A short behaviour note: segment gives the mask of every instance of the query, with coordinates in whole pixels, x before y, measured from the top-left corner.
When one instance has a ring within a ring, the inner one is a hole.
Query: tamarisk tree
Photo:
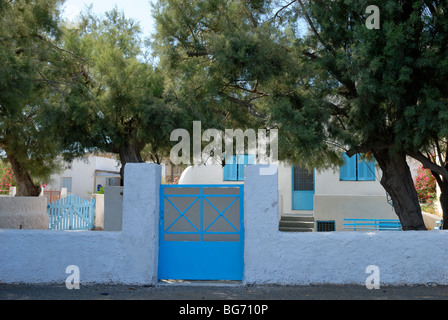
[[[264,120],[265,125],[279,128],[279,158],[317,168],[332,167],[342,164],[342,153],[352,156],[358,153],[374,158],[380,169],[378,179],[391,198],[404,230],[426,230],[408,162],[406,157],[418,155],[435,140],[434,129],[439,140],[443,135],[442,129],[446,116],[446,72],[447,40],[446,1],[379,0],[374,2],[359,0],[226,1],[222,0],[204,1],[160,0],[155,7],[155,16],[158,29],[156,47],[162,58],[163,67],[172,69],[174,74],[200,75],[212,96],[217,100],[222,98],[243,110],[250,110],[250,115]],[[373,21],[371,14],[365,10],[372,4],[377,5],[380,15],[374,29],[367,24]]]
[[[62,33],[60,26],[59,9],[63,1],[53,0],[26,1],[22,0],[10,1],[0,0],[0,148],[1,154],[10,164],[14,173],[18,196],[38,196],[41,190],[40,186],[35,184],[34,179],[39,178],[43,180],[47,179],[52,172],[58,168],[58,157],[61,147],[59,136],[54,133],[53,128],[47,120],[48,111],[52,105],[61,103],[63,91],[67,89],[76,77],[68,72],[67,66],[70,60],[75,63],[78,59],[73,55],[60,47],[59,43]]]
[[[85,78],[82,84],[73,89],[66,99],[67,108],[54,111],[54,122],[71,129],[71,135],[66,137],[64,144],[68,156],[82,153],[86,150],[98,150],[118,154],[121,164],[121,176],[124,184],[124,168],[126,164],[144,162],[142,152],[145,148],[145,154],[150,154],[157,162],[161,162],[161,155],[169,144],[170,132],[177,127],[178,113],[174,107],[163,99],[164,85],[165,80],[160,72],[146,58],[139,24],[134,19],[129,19],[115,7],[103,16],[97,16],[88,9],[82,13],[78,27],[67,31],[65,39],[65,48],[86,59]]]

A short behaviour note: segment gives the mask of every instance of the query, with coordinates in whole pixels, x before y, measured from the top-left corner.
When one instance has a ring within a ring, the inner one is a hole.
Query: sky
[[[119,10],[123,10],[127,18],[131,18],[139,22],[145,38],[154,32],[152,16],[151,0],[66,0],[64,7],[65,8],[63,16],[73,21],[86,6],[93,4],[93,13],[102,14],[107,11],[111,10],[114,6],[116,4]]]

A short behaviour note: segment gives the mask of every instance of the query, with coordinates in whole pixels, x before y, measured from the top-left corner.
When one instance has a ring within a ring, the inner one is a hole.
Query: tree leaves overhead
[[[61,35],[59,15],[59,8],[62,2],[55,0],[31,1],[10,1],[0,0],[0,74],[0,148],[3,154],[9,161],[13,168],[18,187],[18,195],[39,195],[40,187],[34,185],[33,178],[48,179],[49,175],[58,167],[57,157],[60,150],[59,138],[52,136],[52,128],[48,125],[46,111],[50,105],[61,101],[61,96],[71,82],[73,77],[67,72],[67,62],[73,58],[69,53],[62,50],[58,44]]]
[[[207,94],[248,111],[249,115],[262,120],[258,122],[279,129],[279,155],[295,163],[320,168],[341,164],[342,151],[350,155],[369,152],[374,155],[383,172],[381,183],[394,200],[395,208],[405,228],[416,229],[425,228],[405,157],[427,147],[444,132],[442,118],[446,116],[446,71],[447,1],[378,0],[372,3],[366,0],[218,1],[161,0],[156,7],[157,37],[155,47],[163,67],[171,70],[172,76],[185,82],[194,75],[207,87]],[[380,9],[380,29],[368,29],[366,9],[371,3]]]
[[[163,0],[158,2],[155,13],[157,29],[155,48],[163,67],[169,69],[172,76],[185,82],[197,77],[210,95],[244,107],[254,116],[264,115],[270,126],[278,126],[285,141],[281,145],[289,157],[307,162],[310,152],[323,152],[337,164],[336,154],[345,149],[368,144],[372,148],[390,148],[397,150],[422,148],[431,136],[443,130],[440,125],[430,126],[425,118],[444,117],[446,108],[446,64],[446,4],[442,1],[375,1],[381,12],[381,29],[369,30],[365,24],[368,16],[365,11],[370,2],[357,0],[275,1],[197,1]],[[324,161],[316,161],[314,165],[323,165]]]
[[[148,146],[157,159],[161,160],[162,153],[166,153],[166,148],[169,144],[170,132],[179,126],[180,117],[176,106],[164,98],[165,80],[161,72],[146,59],[144,44],[140,38],[141,30],[139,24],[133,20],[126,18],[124,14],[115,7],[103,16],[97,16],[89,10],[83,12],[78,28],[66,31],[65,48],[86,59],[84,83],[65,98],[69,108],[59,111],[59,118],[74,129],[76,133],[65,141],[66,149],[68,156],[87,150],[97,150],[119,154],[123,168],[127,162],[143,162],[141,151]]]

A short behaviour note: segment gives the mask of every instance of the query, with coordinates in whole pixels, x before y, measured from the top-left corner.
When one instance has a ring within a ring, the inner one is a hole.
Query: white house
[[[302,231],[321,231],[344,230],[344,219],[398,219],[388,198],[386,191],[380,184],[381,172],[374,162],[370,162],[357,155],[351,158],[346,157],[346,163],[340,168],[333,170],[309,170],[280,162],[278,166],[279,204],[279,221],[281,230]],[[191,166],[186,169],[179,180],[179,184],[232,184],[244,183],[244,166],[254,164],[254,159],[249,155],[236,157],[236,163],[222,167],[221,165],[209,165]]]
[[[88,199],[103,186],[115,186],[120,185],[120,169],[121,165],[119,161],[115,159],[102,156],[91,156],[84,158],[75,160],[71,163],[66,165],[65,170],[61,173],[52,175],[49,184],[44,190],[60,190],[63,188],[67,188],[67,194],[73,194]]]
[[[67,163],[63,172],[54,174],[50,178],[50,182],[44,191],[55,190],[59,191],[65,187],[67,190],[67,195],[73,194],[88,199],[90,199],[94,193],[98,192],[101,187],[112,186],[120,186],[120,171],[121,165],[120,161],[111,156],[104,155],[90,156],[84,158],[76,159],[71,163]],[[172,176],[176,177],[180,175],[179,168],[175,167],[172,173],[173,167],[172,165],[167,170],[168,164],[165,162],[161,164],[162,168],[162,176],[165,181],[169,181]]]

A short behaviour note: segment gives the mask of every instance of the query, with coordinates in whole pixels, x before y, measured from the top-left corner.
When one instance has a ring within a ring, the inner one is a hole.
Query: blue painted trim
[[[292,165],[291,168],[292,189],[291,194],[291,206],[292,210],[314,210],[314,204],[315,184],[315,170],[313,167],[313,190],[306,191],[302,191],[294,190],[294,165]]]
[[[184,217],[189,224],[195,229],[198,231],[199,231],[193,223],[185,216],[185,212],[186,212],[196,203],[199,198],[198,196],[182,213],[168,198],[169,197],[164,197],[179,213],[180,214],[170,225],[165,231],[169,230],[181,217]]]
[[[383,231],[387,230],[392,231],[398,231],[402,230],[401,222],[397,219],[344,219],[344,221],[351,221],[352,223],[343,223],[343,229],[352,229],[353,231],[362,230],[376,230]]]
[[[223,214],[239,199],[239,196],[236,196],[234,200],[228,205],[224,211],[220,211],[205,197],[204,197],[211,206],[219,213],[218,215],[206,229],[203,229],[205,233],[220,217],[221,217],[225,219],[238,233],[238,230]],[[201,218],[202,216],[202,210],[201,212]]]

